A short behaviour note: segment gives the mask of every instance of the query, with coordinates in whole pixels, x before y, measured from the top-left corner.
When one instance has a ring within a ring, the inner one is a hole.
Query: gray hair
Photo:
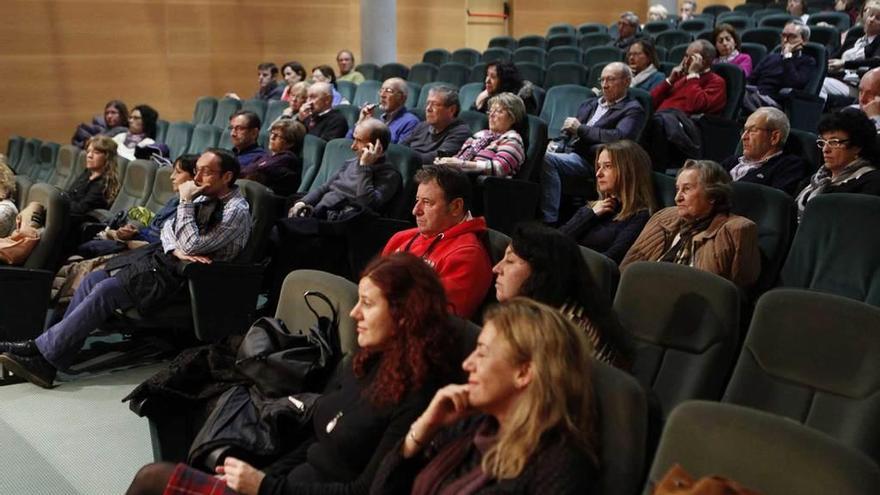
[[[433,86],[429,91],[429,95],[434,94],[438,96],[442,99],[445,106],[455,106],[456,109],[454,115],[458,115],[460,111],[460,103],[458,90],[451,86],[444,85]]]
[[[655,13],[661,16],[661,18],[665,20],[668,16],[668,11],[664,5],[658,4],[654,4],[649,7],[648,11],[649,15]]]
[[[704,63],[709,64],[715,59],[717,53],[715,48],[712,43],[704,39],[699,39],[692,42],[691,45],[699,45],[700,49],[700,53],[703,59]]]
[[[502,92],[489,99],[487,108],[491,109],[493,105],[498,104],[507,110],[514,119],[515,123],[519,123],[524,121],[526,117],[526,112],[523,100],[518,96],[509,92]]]
[[[765,118],[767,127],[772,130],[778,130],[781,136],[780,143],[780,147],[785,144],[788,138],[791,128],[789,120],[786,114],[778,108],[772,107],[759,107],[752,115],[763,115]]]
[[[698,160],[688,159],[678,172],[678,175],[687,170],[696,170],[699,181],[702,185],[710,202],[714,205],[713,213],[728,213],[732,206],[732,189],[731,185],[732,179],[729,173],[720,165],[716,162],[711,160]]]
[[[640,21],[638,15],[631,11],[627,11],[620,15],[620,19],[629,24],[638,28]]]
[[[400,92],[405,97],[407,97],[409,93],[409,88],[405,80],[397,77],[393,77],[388,79],[383,82],[383,85],[388,84],[396,90]]]
[[[309,86],[309,90],[313,90],[324,95],[332,95],[332,87],[330,83],[326,82],[317,82]]]
[[[793,19],[786,23],[786,26],[790,25],[794,25],[798,31],[799,35],[803,38],[804,42],[809,41],[811,33],[810,27],[800,19]]]
[[[682,2],[682,5],[686,4],[690,4],[691,5],[694,12],[696,13],[697,7],[697,2],[694,0],[686,0]]]
[[[633,77],[632,71],[630,67],[622,62],[612,62],[607,64],[603,70],[609,68],[615,71],[619,74],[623,76],[627,81],[631,81]]]
[[[279,131],[282,138],[291,150],[292,149],[297,152],[302,149],[302,145],[306,130],[304,125],[296,119],[280,119],[271,125],[270,131]]]

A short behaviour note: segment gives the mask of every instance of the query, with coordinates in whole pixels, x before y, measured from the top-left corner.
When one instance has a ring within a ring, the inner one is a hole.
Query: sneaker
[[[32,383],[46,389],[52,388],[57,371],[39,352],[36,356],[22,356],[9,353],[5,353],[0,356],[0,365],[4,366],[7,370],[20,377],[26,379]]]

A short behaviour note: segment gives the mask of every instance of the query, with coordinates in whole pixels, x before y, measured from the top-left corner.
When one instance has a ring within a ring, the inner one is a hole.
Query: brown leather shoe
[[[32,383],[43,388],[49,389],[53,387],[53,381],[56,376],[57,370],[46,360],[39,353],[35,356],[23,356],[7,353],[0,355],[0,365],[4,366],[7,370],[20,377],[26,379]]]

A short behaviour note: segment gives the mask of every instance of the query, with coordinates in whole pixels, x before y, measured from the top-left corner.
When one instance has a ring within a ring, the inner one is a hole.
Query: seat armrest
[[[253,321],[263,276],[268,260],[255,264],[248,264],[225,262],[216,262],[208,264],[189,262],[183,263],[182,274],[187,277],[195,334],[200,341],[214,342],[232,334],[245,332]]]

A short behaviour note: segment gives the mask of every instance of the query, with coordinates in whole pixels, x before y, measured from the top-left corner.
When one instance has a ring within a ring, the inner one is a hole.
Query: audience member
[[[321,138],[326,141],[344,137],[348,129],[347,121],[340,111],[332,107],[332,86],[328,83],[322,82],[313,84],[307,89],[308,99],[300,108],[296,117],[307,128],[307,133]]]
[[[437,157],[446,157],[455,155],[471,134],[468,125],[458,117],[460,106],[458,91],[450,86],[443,85],[432,87],[429,91],[425,109],[425,121],[418,123],[411,133],[405,139],[401,140],[401,144],[408,147],[419,156],[422,164],[432,164]]]
[[[525,147],[522,136],[526,135],[527,118],[522,100],[512,93],[500,93],[489,100],[489,129],[479,131],[469,138],[454,157],[437,157],[435,164],[451,166],[468,173],[508,177],[516,175],[525,160]]]
[[[803,214],[808,202],[820,194],[837,193],[857,193],[875,195],[880,195],[880,175],[875,164],[880,160],[876,132],[873,122],[861,111],[854,109],[845,109],[841,111],[825,115],[819,123],[818,128],[819,138],[816,143],[822,151],[824,164],[814,175],[804,180],[796,199],[799,221]]]
[[[840,12],[846,13],[850,19],[850,24],[854,26],[858,23],[860,14],[862,11],[861,7],[864,1],[860,0],[837,0],[834,4],[834,10]]]
[[[636,41],[638,32],[640,28],[640,21],[638,15],[631,11],[627,11],[620,15],[620,17],[617,23],[618,31],[617,39],[613,41],[612,46],[626,50]]]
[[[862,78],[859,84],[859,95],[858,108],[862,110],[874,123],[879,133],[880,131],[880,67],[869,70]]]
[[[367,493],[382,459],[400,442],[413,421],[426,406],[439,385],[449,382],[459,346],[449,325],[443,289],[432,270],[413,255],[399,254],[375,259],[365,270],[358,286],[358,302],[349,315],[357,322],[358,349],[351,364],[341,369],[338,387],[321,396],[314,405],[306,437],[290,452],[261,471],[232,455],[215,468],[218,476],[212,476],[181,464],[150,464],[140,470],[129,488],[129,494],[171,493],[205,494],[236,493],[248,495],[294,493]]]
[[[16,218],[19,213],[15,203],[16,197],[16,185],[14,173],[7,164],[5,156],[0,155],[0,238],[8,237],[16,227]]]
[[[648,21],[651,22],[659,21],[663,21],[667,20],[668,16],[668,11],[666,7],[660,4],[654,4],[649,7],[648,12]]]
[[[490,98],[504,92],[515,94],[522,99],[527,112],[534,113],[537,103],[532,93],[531,85],[524,82],[515,64],[511,62],[495,61],[487,63],[484,90],[479,93],[471,109],[487,114],[490,108],[489,102]]]
[[[355,84],[360,84],[366,79],[362,74],[354,69],[355,60],[353,54],[350,50],[344,49],[338,52],[336,60],[340,75],[336,80],[343,81],[349,81]]]
[[[234,184],[239,172],[239,163],[228,151],[212,148],[203,153],[197,164],[195,181],[182,184],[179,188],[180,201],[174,222],[166,222],[161,233],[161,243],[133,251],[134,256],[120,256],[113,259],[104,269],[88,275],[77,290],[62,320],[48,329],[34,341],[0,343],[0,363],[7,369],[35,384],[45,388],[51,388],[57,371],[67,369],[89,334],[112,316],[116,310],[124,310],[134,307],[142,314],[148,314],[176,294],[185,282],[176,268],[180,260],[201,263],[232,260],[245,245],[249,236],[251,223],[247,202]]]
[[[589,344],[581,331],[552,308],[530,300],[518,298],[489,310],[475,350],[462,364],[469,375],[467,385],[452,384],[439,390],[427,408],[411,426],[407,435],[391,449],[381,466],[371,493],[533,493],[572,494],[595,493],[600,472],[597,434],[599,419],[596,412]]]
[[[633,74],[630,86],[650,92],[656,86],[662,82],[666,77],[664,73],[659,70],[660,62],[654,45],[649,39],[640,39],[632,43],[627,51],[626,59],[629,67]]]
[[[105,105],[103,115],[94,117],[91,124],[81,123],[77,128],[71,141],[76,147],[84,148],[88,140],[92,137],[101,134],[112,137],[127,130],[129,117],[127,107],[124,102],[117,100],[111,100]]]
[[[705,113],[710,114],[716,114],[722,111],[726,102],[726,83],[722,77],[711,72],[710,67],[716,55],[715,49],[710,42],[701,39],[693,42],[688,46],[686,53],[680,64],[673,68],[669,76],[652,90],[653,107],[657,112],[667,109],[677,109],[688,115]]]
[[[71,214],[80,216],[94,209],[107,209],[114,200],[120,188],[120,182],[117,169],[117,144],[110,137],[98,135],[92,138],[87,142],[85,169],[64,193],[65,198],[69,201],[69,210]]]
[[[720,164],[731,174],[733,180],[760,184],[779,189],[791,195],[795,192],[799,182],[803,179],[807,172],[807,165],[801,157],[783,150],[790,131],[790,124],[787,116],[781,110],[771,107],[761,107],[751,114],[746,121],[742,134],[742,156],[733,155]]]
[[[729,280],[741,288],[748,288],[758,279],[761,267],[761,258],[757,241],[757,226],[750,220],[730,213],[732,195],[729,174],[717,163],[706,160],[687,160],[678,174],[676,182],[676,206],[663,209],[653,215],[621,264],[621,270],[625,270],[631,263],[638,261],[664,261],[690,266],[713,273]]]
[[[288,95],[287,101],[289,102],[289,106],[283,110],[282,114],[279,119],[291,118],[296,119],[300,109],[304,105],[308,99],[308,93],[309,83],[306,81],[300,81],[286,88]]]
[[[880,0],[869,0],[862,10],[862,25],[864,33],[860,38],[847,37],[843,45],[828,62],[827,76],[824,80],[820,96],[825,99],[830,96],[838,96],[850,101],[857,96],[857,88],[859,77],[855,69],[845,70],[844,63],[880,57],[880,5]]]
[[[781,107],[779,92],[782,88],[803,89],[816,69],[816,59],[802,51],[805,43],[809,41],[810,33],[810,28],[797,19],[786,24],[781,35],[781,51],[767,54],[753,70],[748,79],[743,104],[744,109],[751,112],[763,106]]]
[[[544,223],[557,223],[561,197],[563,176],[579,176],[593,174],[592,163],[595,157],[595,146],[605,143],[609,143],[623,139],[637,139],[647,117],[647,112],[636,99],[626,93],[632,78],[630,68],[619,61],[607,64],[600,75],[603,95],[600,99],[590,99],[580,105],[576,117],[567,117],[563,124],[562,133],[566,138],[556,151],[546,153],[543,160],[541,184],[542,188],[541,208]]]
[[[486,223],[483,217],[472,217],[469,211],[471,199],[471,185],[466,176],[454,168],[431,165],[419,170],[414,177],[418,187],[413,213],[418,227],[396,233],[387,243],[383,251],[383,255],[401,251],[417,255],[434,268],[444,286],[451,312],[463,318],[471,318],[484,300],[492,281],[491,262],[487,249],[488,244]]]
[[[681,22],[693,19],[695,17],[697,9],[697,5],[696,1],[692,0],[684,0],[681,4],[679,8],[679,21]]]
[[[631,361],[631,346],[619,325],[610,304],[593,280],[580,249],[574,241],[556,230],[536,223],[524,223],[516,226],[502,260],[494,266],[496,297],[502,303],[518,296],[524,296],[560,309],[563,314],[584,331],[592,346],[593,356],[602,361],[623,369],[628,369]]]
[[[279,73],[277,66],[271,62],[263,62],[258,65],[258,90],[252,98],[266,101],[274,99],[281,99],[285,88],[277,82],[277,77]],[[240,96],[233,92],[225,94],[225,97],[241,100]]]
[[[337,91],[336,84],[336,76],[334,70],[328,65],[320,65],[312,69],[312,83],[327,83],[330,85],[332,94],[332,106],[335,107],[341,104],[349,104],[350,102]]]
[[[148,105],[142,104],[134,107],[129,115],[127,131],[116,134],[113,138],[117,145],[117,155],[130,160],[135,160],[135,148],[142,147],[154,144],[157,136],[157,124],[159,116],[158,112]]]
[[[243,169],[249,167],[252,162],[263,155],[266,151],[257,143],[262,123],[255,112],[244,110],[239,110],[232,115],[229,122],[230,139],[233,146],[233,152]]]
[[[391,132],[391,143],[397,144],[410,135],[420,121],[418,117],[405,107],[409,91],[409,87],[404,79],[394,77],[384,81],[379,91],[379,104],[366,104],[361,108],[358,123],[372,117],[377,106],[381,111],[379,118],[388,126]],[[354,130],[350,130],[346,137],[351,138]]]
[[[596,187],[599,199],[580,208],[570,220],[560,228],[561,232],[573,238],[580,244],[601,253],[619,264],[642,230],[656,207],[651,171],[650,156],[636,143],[629,140],[622,140],[601,146],[595,163]]]
[[[806,24],[808,22],[809,16],[807,12],[807,8],[805,0],[788,0],[786,5],[786,9],[789,14],[794,17],[797,18]]]
[[[259,182],[272,189],[275,194],[282,196],[288,196],[294,194],[299,187],[302,173],[302,151],[305,128],[299,121],[284,119],[271,124],[269,138],[269,151],[253,160],[248,166],[242,166],[241,177]]]
[[[714,60],[712,64],[724,62],[739,66],[743,71],[746,78],[752,73],[752,61],[750,55],[739,51],[741,48],[741,41],[735,29],[731,24],[723,23],[716,26],[713,32],[712,40],[717,52],[717,56]]]
[[[282,67],[282,75],[287,84],[285,86],[282,95],[280,99],[286,101],[290,102],[296,93],[292,93],[293,88],[297,83],[306,82],[307,76],[304,67],[298,61],[291,61],[286,63]]]

